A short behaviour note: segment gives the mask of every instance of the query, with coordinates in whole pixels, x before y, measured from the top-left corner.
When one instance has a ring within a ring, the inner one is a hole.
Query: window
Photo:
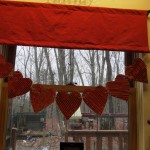
[[[65,140],[64,137],[65,133],[69,137],[70,135],[70,142],[77,141],[84,142],[89,140],[90,142],[86,142],[87,144],[91,142],[93,148],[96,148],[101,145],[99,142],[96,145],[96,138],[103,141],[101,146],[104,148],[111,147],[115,147],[119,148],[119,142],[123,139],[122,145],[124,149],[128,149],[128,104],[127,102],[110,96],[102,115],[96,115],[83,101],[80,107],[70,119],[66,122],[64,116],[58,108],[58,106],[54,103],[39,113],[35,115],[33,111],[32,107],[30,103],[29,94],[25,95],[20,97],[16,97],[14,103],[13,107],[13,111],[14,115],[18,114],[18,118],[16,120],[14,123],[15,126],[21,127],[24,134],[28,131],[25,130],[31,130],[30,135],[36,134],[38,130],[43,130],[47,133],[44,134],[48,136],[48,141],[53,140],[54,137],[57,137],[57,142],[51,142],[55,145],[50,145],[59,148],[59,142]],[[108,81],[114,81],[118,74],[124,74],[124,53],[120,52],[115,52],[111,51],[109,52],[93,50],[65,50],[53,48],[31,47],[27,47],[19,46],[17,50],[16,65],[16,69],[22,72],[24,77],[30,77],[33,81],[33,83],[62,85],[73,84],[76,86],[96,86],[100,85],[105,86]],[[90,134],[84,130],[89,130],[94,134],[94,139],[91,141],[91,137],[85,139],[85,134]],[[83,130],[84,138],[75,138],[74,134],[81,134]],[[99,137],[101,130],[105,130],[104,136],[107,138]],[[39,116],[39,119],[44,117],[43,121],[35,121],[35,118]],[[33,119],[26,117],[27,113],[33,115]],[[114,133],[112,132],[116,132],[116,136],[109,138]],[[25,117],[19,117],[23,112]],[[43,136],[43,131],[38,134]],[[69,130],[68,135],[64,131]],[[109,140],[113,142],[113,144],[109,144]],[[122,130],[122,132],[118,133],[117,129],[118,130]],[[94,130],[98,131],[96,136]],[[40,117],[40,114],[43,114],[43,117]],[[122,137],[120,140],[120,135],[124,135]],[[111,130],[109,134],[107,130]],[[70,129],[74,131],[69,132]],[[77,130],[81,130],[78,133]],[[45,145],[47,142],[45,139]],[[118,143],[115,145],[114,143]]]

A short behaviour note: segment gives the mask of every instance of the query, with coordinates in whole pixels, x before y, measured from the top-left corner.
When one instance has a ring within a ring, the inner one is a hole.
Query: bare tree
[[[69,76],[68,74],[69,79],[69,83],[73,83],[74,81],[73,82],[74,76],[74,69],[75,63],[74,54],[74,50],[70,50],[69,53]]]
[[[110,57],[110,52],[108,51],[104,52],[106,53],[106,60],[107,68],[107,72],[106,77],[107,75],[107,81],[111,81],[112,79],[112,68],[110,60],[111,60]],[[113,113],[114,112],[113,107],[113,103],[111,95],[109,98],[109,113]]]
[[[81,81],[81,85],[84,86],[84,81],[81,70],[80,71],[79,64],[77,62],[76,57],[75,60],[75,65],[77,68],[77,72],[78,70],[79,77]]]
[[[52,71],[52,66],[49,56],[48,49],[47,48],[43,48],[46,58],[47,64],[47,70],[49,70],[50,80],[49,84],[50,83],[51,84],[55,84],[55,79],[54,74],[55,74],[53,70]],[[47,73],[46,75],[48,75]]]
[[[54,49],[56,61],[57,63],[58,78],[58,84],[62,85],[67,83],[67,79],[68,81],[67,76],[66,70],[65,57],[66,59],[65,55],[65,51],[61,49],[58,50],[58,51],[55,49]]]
[[[40,83],[40,73],[42,65],[44,59],[43,56],[44,50],[42,49],[41,51],[37,50],[37,47],[33,47],[34,51],[34,59],[35,63],[33,64],[35,64],[35,68],[36,82],[39,83]],[[39,51],[39,56],[38,54]]]

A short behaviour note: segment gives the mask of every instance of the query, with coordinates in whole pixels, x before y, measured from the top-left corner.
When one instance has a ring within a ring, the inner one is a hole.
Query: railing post
[[[16,146],[16,137],[17,129],[16,128],[12,128],[12,150],[15,150]]]
[[[118,137],[119,145],[119,150],[123,150],[123,142],[122,137],[123,139],[121,132]]]
[[[68,133],[65,133],[65,142],[68,142]]]
[[[97,137],[97,150],[102,150],[102,137],[103,136],[99,135]]]
[[[124,137],[125,149],[128,150],[128,135],[125,135]]]
[[[112,136],[110,135],[108,135],[108,150],[112,150],[112,143],[113,145],[112,140]]]
[[[91,138],[88,136],[86,136],[86,150],[91,150]]]

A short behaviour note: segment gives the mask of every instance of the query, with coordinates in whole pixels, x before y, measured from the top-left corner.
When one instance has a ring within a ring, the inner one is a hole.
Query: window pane
[[[108,96],[107,102],[101,115],[97,115],[92,109],[87,106],[83,100],[80,106],[67,122],[64,116],[55,102],[50,105],[38,113],[34,113],[30,100],[30,96],[28,92],[27,94],[14,98],[13,105],[13,125],[18,128],[17,147],[18,149],[22,147],[32,149],[46,147],[56,150],[60,148],[60,142],[66,140],[64,135],[68,136],[68,142],[84,142],[84,146],[87,147],[90,142],[91,144],[91,150],[97,150],[100,145],[104,150],[112,147],[112,149],[116,150],[122,147],[123,150],[128,149],[128,103],[124,100],[119,99],[111,96]],[[63,85],[72,84],[76,86],[94,86],[96,87],[100,85],[106,88],[106,83],[109,81],[114,81],[118,74],[124,74],[125,67],[124,62],[124,54],[123,52],[88,50],[74,50],[39,47],[30,47],[18,46],[17,51],[15,70],[21,71],[24,77],[31,78],[34,84]]]

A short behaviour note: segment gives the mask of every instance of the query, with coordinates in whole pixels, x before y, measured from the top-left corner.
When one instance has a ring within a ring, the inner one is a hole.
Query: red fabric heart
[[[102,86],[99,86],[97,87],[93,90],[88,89],[83,92],[83,99],[84,101],[95,113],[100,114],[102,113],[106,104],[108,95],[107,92],[106,88]]]
[[[23,78],[23,76],[21,72],[19,71],[15,71],[13,76],[18,79]]]
[[[8,79],[8,80],[17,79],[23,78],[23,76],[21,72],[19,71],[13,71],[9,74]]]
[[[125,71],[125,75],[131,80],[133,80],[141,82],[148,83],[147,73],[147,69],[145,63],[140,58],[136,58],[135,60],[134,58],[133,65],[126,67]]]
[[[0,64],[4,64],[5,63],[5,59],[4,59],[3,55],[0,55]]]
[[[129,89],[130,87],[129,82],[125,75],[118,74],[115,80],[116,81],[111,81],[106,83],[106,87],[109,94],[112,96],[122,99],[127,101],[129,98]]]
[[[61,111],[67,120],[68,119],[69,119],[75,112],[79,107],[82,101],[82,99],[80,93],[76,92],[73,92],[69,94],[65,92],[58,92],[58,93],[56,97],[56,102]]]
[[[38,112],[42,110],[54,102],[55,97],[55,93],[54,89],[45,87],[44,85],[39,84],[36,84],[32,85],[32,87],[30,91],[30,96],[31,102],[34,112]]]
[[[8,77],[9,73],[13,70],[13,68],[12,64],[5,62],[5,60],[3,56],[4,55],[0,55],[0,78],[3,78]]]
[[[4,63],[0,64],[0,78],[3,78],[8,77],[9,73],[13,70],[13,68],[12,64],[8,63]]]
[[[18,79],[14,78],[10,80],[8,80],[8,98],[12,98],[18,96],[20,96],[30,91],[30,88],[32,84],[32,80],[28,78],[22,78]]]

